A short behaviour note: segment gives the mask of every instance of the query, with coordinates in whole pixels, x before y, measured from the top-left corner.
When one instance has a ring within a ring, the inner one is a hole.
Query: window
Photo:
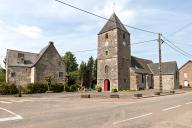
[[[144,77],[145,77],[142,73],[142,83],[144,83]]]
[[[60,66],[61,65],[61,61],[58,61],[58,65]]]
[[[63,78],[64,77],[64,73],[63,72],[59,72],[59,78]]]
[[[105,67],[105,73],[109,73],[109,66],[107,64]]]
[[[188,78],[188,73],[184,73],[184,78]]]
[[[105,54],[108,55],[108,51],[105,51]]]
[[[125,33],[123,33],[123,39],[125,39]]]
[[[105,36],[106,39],[108,39],[108,33],[106,33]]]
[[[22,53],[18,53],[18,58],[24,58],[24,54]]]
[[[11,75],[11,77],[15,77],[16,76],[15,72],[12,72]]]

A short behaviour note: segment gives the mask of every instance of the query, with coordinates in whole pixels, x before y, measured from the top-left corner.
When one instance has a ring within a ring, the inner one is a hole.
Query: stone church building
[[[40,53],[33,53],[21,51],[7,49],[6,62],[6,82],[24,86],[28,84],[28,83],[41,82],[45,82],[45,78],[47,77],[51,77],[53,82],[58,83],[64,83],[65,81],[66,71],[64,63],[61,57],[55,47],[53,43],[54,42],[49,42],[48,46],[47,46],[40,51]]]
[[[112,15],[104,26],[98,34],[98,46],[97,57],[98,61],[97,72],[97,85],[101,86],[103,91],[111,91],[113,87],[119,90],[132,90],[147,89],[154,88],[154,83],[157,83],[156,81],[154,82],[154,75],[153,71],[156,70],[155,71],[159,69],[158,66],[156,67],[151,60],[140,58],[133,56],[131,56],[130,35],[130,34],[124,26],[116,15],[115,13]],[[175,69],[173,72],[177,72],[177,68],[172,68]],[[150,67],[154,67],[152,71]],[[169,84],[165,86],[173,86]],[[174,79],[173,79],[173,81],[178,81]],[[164,67],[166,66],[161,66]]]

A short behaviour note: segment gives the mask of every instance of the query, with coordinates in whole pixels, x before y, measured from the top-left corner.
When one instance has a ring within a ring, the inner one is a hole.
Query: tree
[[[68,83],[69,87],[71,85],[77,84],[79,79],[79,72],[77,71],[72,71],[74,72],[69,72],[69,78]]]
[[[6,72],[5,69],[3,69],[0,65],[0,82],[5,82],[6,78],[5,79],[6,74],[5,76]]]
[[[86,70],[87,74],[87,85],[88,83],[87,87],[89,88],[92,87],[93,76],[94,72],[93,74],[94,68],[94,60],[92,56],[91,56],[88,61],[87,66],[87,72]]]
[[[92,84],[95,86],[97,83],[97,59],[95,59],[93,69],[93,79]],[[91,87],[94,88],[96,87]]]
[[[70,72],[77,71],[78,70],[78,66],[75,55],[71,52],[66,52],[64,56],[63,55],[63,60],[66,66],[66,70],[68,74]]]
[[[81,86],[85,86],[86,84],[86,76],[87,72],[86,74],[87,68],[87,66],[85,62],[83,61],[82,61],[79,68],[79,77],[80,75]]]

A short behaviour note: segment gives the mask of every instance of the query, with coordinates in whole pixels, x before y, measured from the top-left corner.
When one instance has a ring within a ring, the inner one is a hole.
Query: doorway
[[[189,84],[187,80],[184,81],[184,86],[187,87],[188,87],[188,83]]]
[[[104,82],[104,91],[110,91],[110,83],[109,79],[105,79]]]

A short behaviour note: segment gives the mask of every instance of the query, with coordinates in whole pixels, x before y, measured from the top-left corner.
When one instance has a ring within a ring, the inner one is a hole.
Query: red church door
[[[104,91],[110,91],[110,82],[107,78],[105,81],[104,79]]]

